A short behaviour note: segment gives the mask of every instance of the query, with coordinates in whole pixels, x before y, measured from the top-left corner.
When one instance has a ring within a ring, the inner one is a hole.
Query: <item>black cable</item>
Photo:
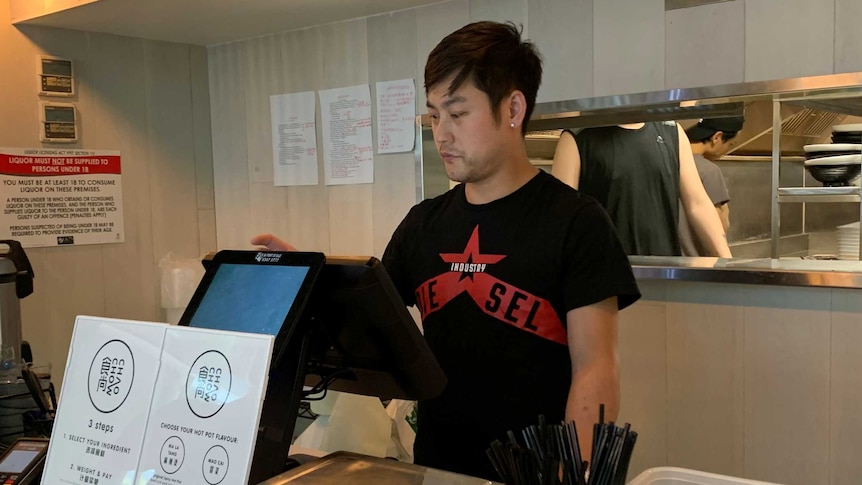
[[[303,400],[311,402],[316,401],[320,401],[326,398],[328,389],[323,389],[322,394],[319,396],[312,397],[308,396],[304,397]]]
[[[328,387],[339,378],[342,374],[349,374],[349,371],[345,369],[341,369],[330,374],[323,378],[308,391],[304,392],[301,399],[307,401],[318,401],[324,399],[326,396]],[[323,395],[319,397],[311,397],[322,392],[323,392]]]
[[[303,392],[303,398],[317,394],[326,390],[326,389],[334,380],[331,375],[326,377],[322,377],[320,381],[313,386],[310,390]]]

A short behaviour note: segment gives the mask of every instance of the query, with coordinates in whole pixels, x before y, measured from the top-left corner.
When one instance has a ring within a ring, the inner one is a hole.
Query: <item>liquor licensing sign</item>
[[[121,177],[121,159],[119,151],[42,148],[0,148],[0,239],[15,239],[25,247],[36,247],[91,244],[116,243],[124,241]]]

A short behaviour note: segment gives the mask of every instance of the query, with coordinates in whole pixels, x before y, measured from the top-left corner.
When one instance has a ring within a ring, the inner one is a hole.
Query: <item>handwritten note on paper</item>
[[[315,92],[304,92],[270,96],[274,174],[274,185],[279,186],[318,185],[317,148],[315,118]]]
[[[319,91],[321,107],[325,173],[325,184],[332,185],[373,183],[373,148],[371,128],[371,103],[369,85],[356,86]]]
[[[381,82],[376,83],[377,107],[377,150],[379,154],[412,151],[414,147],[415,135],[415,87],[413,79]]]

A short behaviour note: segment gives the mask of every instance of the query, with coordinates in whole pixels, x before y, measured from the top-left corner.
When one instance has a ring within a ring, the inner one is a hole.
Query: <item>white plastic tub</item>
[[[740,478],[675,467],[657,467],[645,470],[626,485],[780,485],[774,483],[751,480]]]

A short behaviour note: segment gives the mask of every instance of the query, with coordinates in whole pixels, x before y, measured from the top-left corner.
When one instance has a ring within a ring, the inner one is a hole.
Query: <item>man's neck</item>
[[[691,147],[693,154],[702,155],[704,155],[705,151],[705,144],[701,143],[693,143],[692,142]]]
[[[486,204],[507,196],[516,191],[530,180],[538,173],[539,169],[532,165],[525,153],[506,161],[499,171],[488,178],[479,182],[465,183],[465,194],[468,202],[477,205]]]

